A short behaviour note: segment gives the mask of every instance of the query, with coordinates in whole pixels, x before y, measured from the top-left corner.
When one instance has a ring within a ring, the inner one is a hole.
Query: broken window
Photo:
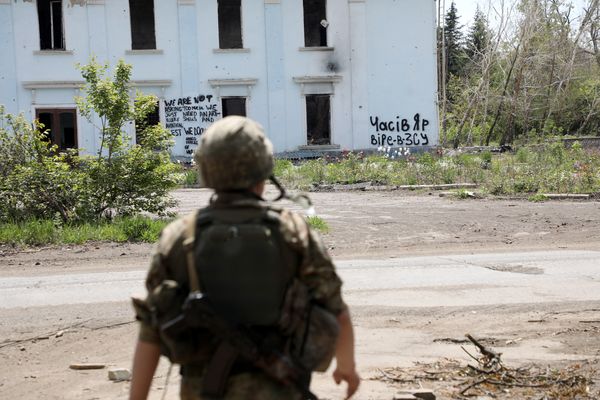
[[[241,0],[218,0],[218,15],[219,37],[219,49],[232,49],[243,48],[242,38],[241,13]]]
[[[331,144],[330,113],[330,95],[320,95],[306,95],[306,102],[307,134],[307,145],[326,145]]]
[[[46,132],[46,136],[51,144],[58,146],[59,150],[64,150],[77,147],[76,109],[38,109],[36,112],[36,117],[40,123],[44,125],[42,129]]]
[[[155,126],[160,123],[159,103],[157,101],[154,108],[142,119],[135,119],[136,143],[141,144],[144,139],[144,132],[148,127]]]
[[[154,10],[154,0],[129,0],[132,43],[132,50],[156,49],[155,29]]]
[[[232,115],[246,116],[246,97],[229,97],[227,98],[222,98],[222,116],[224,117]]]
[[[304,20],[304,25],[305,47],[327,47],[327,27],[328,25],[326,17],[326,0],[303,0]]]
[[[65,48],[63,29],[62,2],[61,0],[37,0],[38,17],[39,21],[40,43],[40,50],[64,50]]]

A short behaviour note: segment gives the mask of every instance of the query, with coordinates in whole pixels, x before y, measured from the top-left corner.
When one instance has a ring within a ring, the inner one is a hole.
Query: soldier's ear
[[[261,197],[263,196],[265,189],[266,181],[263,180],[258,183],[257,183],[250,188],[251,191],[257,195]]]

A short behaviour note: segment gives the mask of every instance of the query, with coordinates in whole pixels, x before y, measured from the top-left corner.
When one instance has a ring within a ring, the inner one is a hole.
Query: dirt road
[[[340,271],[347,283],[347,300],[352,306],[356,326],[358,359],[361,373],[366,379],[380,376],[379,369],[396,366],[409,367],[416,361],[432,362],[444,357],[469,360],[459,346],[468,331],[505,355],[507,363],[521,364],[532,361],[556,366],[585,360],[590,369],[600,358],[600,282],[597,277],[600,264],[593,261],[579,274],[583,281],[555,287],[547,293],[535,283],[552,275],[568,269],[569,265],[553,268],[551,262],[565,252],[600,251],[600,202],[558,202],[534,203],[518,200],[453,200],[430,194],[357,192],[353,193],[317,193],[312,195],[318,214],[328,222],[331,231],[323,237],[333,256],[340,261]],[[77,362],[101,362],[110,366],[129,367],[136,334],[129,303],[95,299],[50,305],[42,299],[26,295],[26,308],[15,304],[0,306],[0,398],[91,399],[126,398],[128,383],[110,383],[106,377],[106,370],[81,372],[68,369],[69,364]],[[23,279],[31,293],[41,294],[49,277],[73,276],[100,273],[115,273],[115,280],[131,275],[132,291],[148,262],[151,245],[96,244],[83,246],[19,251],[3,247],[0,259],[0,279]],[[448,283],[457,278],[456,271],[437,269],[430,261],[410,274],[394,278],[403,284],[383,292],[380,286],[391,279],[377,269],[371,274],[360,270],[355,277],[345,265],[359,259],[401,264],[424,258],[406,258],[426,255],[485,257],[487,253],[509,253],[533,251],[532,259],[483,266],[485,270],[499,277],[496,290],[479,291],[476,277],[467,287]],[[398,385],[376,380],[365,380],[357,399],[391,399]],[[175,193],[180,200],[179,211],[185,212],[205,203],[210,193],[200,190],[185,190]],[[326,375],[315,377],[314,390],[327,398],[341,398],[341,392]],[[160,399],[164,391],[167,363],[162,363],[154,383],[152,398]],[[409,279],[419,280],[426,273],[435,274],[444,287],[423,287],[423,282],[409,284]],[[173,373],[166,398],[176,399],[177,374]],[[521,286],[520,295],[507,299],[501,288]],[[433,292],[443,301],[427,302]],[[367,278],[374,283],[370,288],[363,281]],[[545,255],[535,251],[559,251]],[[574,279],[565,272],[564,281]],[[543,296],[545,301],[535,301],[536,296]],[[16,302],[18,296],[4,297]],[[418,381],[405,384],[418,387]]]

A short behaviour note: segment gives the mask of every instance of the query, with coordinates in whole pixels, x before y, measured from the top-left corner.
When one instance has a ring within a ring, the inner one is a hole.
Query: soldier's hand
[[[360,378],[357,373],[355,368],[348,368],[347,370],[338,366],[333,374],[334,381],[339,385],[343,381],[347,382],[347,392],[346,399],[350,398],[354,395],[358,388],[360,383]]]

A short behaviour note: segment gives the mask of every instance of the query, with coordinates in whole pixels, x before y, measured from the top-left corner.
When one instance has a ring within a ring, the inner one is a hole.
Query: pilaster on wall
[[[180,93],[185,94],[193,93],[199,90],[200,83],[198,49],[198,34],[196,12],[196,0],[178,0],[179,42],[181,84]]]
[[[268,107],[268,122],[267,132],[277,149],[287,149],[286,109],[285,71],[284,56],[283,14],[281,0],[264,0],[265,14],[265,34],[267,63]]]
[[[108,61],[109,57],[107,26],[107,19],[105,3],[103,0],[88,0],[87,5],[87,23],[89,46],[89,55],[97,57],[98,61],[102,63]]]
[[[368,130],[368,54],[367,42],[366,0],[348,0],[349,5],[350,25],[350,51],[352,99],[352,116],[353,138],[353,147],[358,148],[366,148],[366,139],[359,135],[364,135]]]
[[[19,110],[17,79],[18,75],[17,73],[15,43],[12,5],[10,0],[0,0],[0,56],[3,60],[0,70],[0,94],[2,94],[3,101],[7,112],[16,114]]]

